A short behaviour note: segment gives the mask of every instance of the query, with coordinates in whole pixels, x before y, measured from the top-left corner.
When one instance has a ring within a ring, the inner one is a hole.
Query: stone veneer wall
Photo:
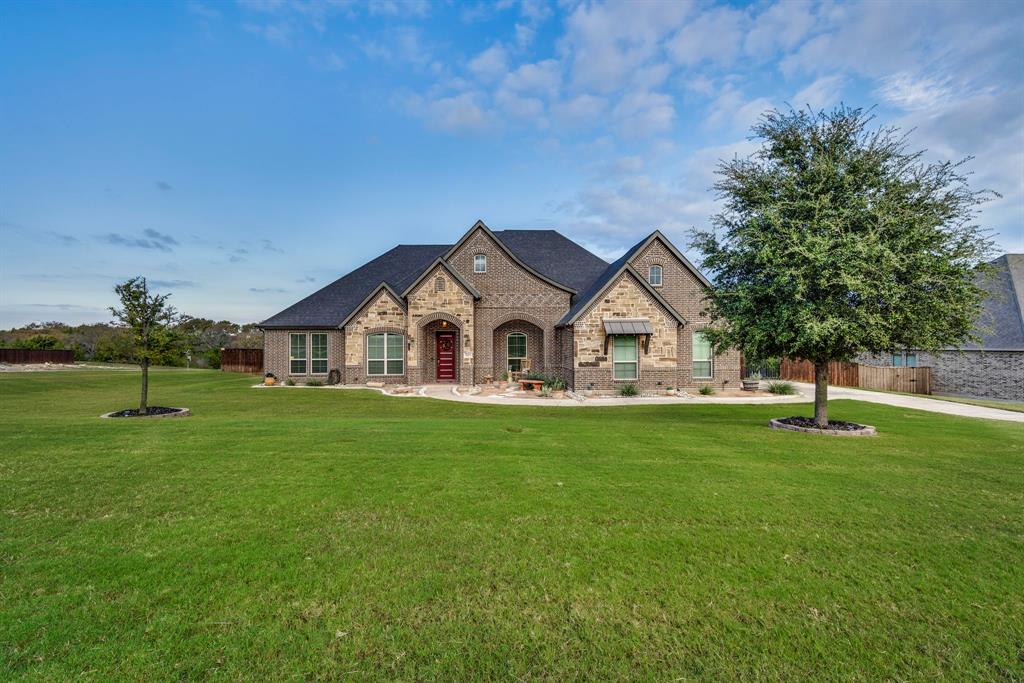
[[[328,337],[328,370],[335,369],[342,370],[344,366],[345,338],[342,332],[337,329],[311,330],[300,329],[290,330],[271,329],[264,332],[264,358],[265,372],[272,372],[280,382],[290,378],[299,383],[303,383],[312,377],[326,381],[326,375],[311,375],[311,363],[307,357],[307,373],[293,376],[290,372],[290,334],[297,333],[307,335],[307,354],[311,353],[311,345],[308,335],[312,333],[326,333]],[[342,381],[346,381],[343,374]]]
[[[540,328],[543,334],[543,364],[546,369],[558,366],[558,350],[555,346],[555,324],[568,311],[571,294],[547,283],[525,270],[509,257],[482,229],[477,229],[452,255],[449,261],[455,270],[481,293],[481,299],[476,302],[474,329],[476,343],[473,382],[482,382],[486,376],[499,377],[505,368],[501,359],[494,359],[495,330],[510,320],[523,320]],[[483,253],[487,256],[487,273],[474,273],[474,256]]]
[[[933,393],[1018,401],[1024,401],[1024,351],[980,351],[976,350],[956,351],[950,350],[933,354],[917,350],[919,367],[932,367]],[[857,360],[866,364],[885,367],[892,367],[891,353],[877,356],[864,355]]]
[[[373,333],[388,332],[407,335],[407,315],[403,307],[386,291],[382,291],[376,298],[367,304],[345,327],[345,368],[343,381],[350,384],[377,381],[393,384],[407,383],[409,362],[408,339],[406,341],[406,374],[367,377],[366,370],[366,336]]]
[[[474,380],[474,299],[444,267],[438,265],[408,296],[408,325],[410,337],[414,340],[414,350],[409,355],[409,382],[415,384],[428,383],[434,380],[437,366],[430,363],[431,354],[436,353],[436,349],[430,348],[434,343],[433,333],[440,326],[428,327],[431,322],[447,320],[459,329],[461,340],[457,375],[459,384],[471,384]],[[442,291],[437,291],[437,282],[440,278],[445,283]]]
[[[613,390],[624,384],[634,384],[645,390],[677,385],[678,369],[678,322],[644,290],[631,274],[623,273],[591,308],[573,324],[573,332],[576,362],[574,382],[577,390],[591,388],[602,391]],[[613,344],[609,343],[606,356],[604,349],[605,336],[603,319],[616,318],[645,318],[650,321],[653,332],[646,355],[641,345],[639,352],[638,380],[613,380]]]

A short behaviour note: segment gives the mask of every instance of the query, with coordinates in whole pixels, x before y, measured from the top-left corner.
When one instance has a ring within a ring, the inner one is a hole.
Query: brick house
[[[408,384],[444,382],[474,384],[502,378],[506,372],[524,370],[563,378],[570,388],[609,391],[629,382],[644,390],[672,387],[695,388],[708,383],[719,388],[739,385],[740,355],[732,350],[714,357],[702,334],[700,312],[707,281],[664,235],[656,230],[611,265],[554,230],[491,230],[479,220],[454,245],[400,245],[259,324],[264,331],[265,369],[280,378],[303,382],[315,377],[326,379],[333,369],[342,383],[359,385],[368,381]]]
[[[914,349],[883,355],[864,355],[858,359],[863,363],[888,367],[931,367],[933,391],[937,394],[1024,401],[1024,254],[1004,254],[990,263],[994,270],[979,283],[988,291],[976,329],[981,343],[966,344],[962,347],[945,349],[935,353]]]

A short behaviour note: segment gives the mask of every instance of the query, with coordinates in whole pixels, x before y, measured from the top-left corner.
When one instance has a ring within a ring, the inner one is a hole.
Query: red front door
[[[456,335],[452,332],[439,332],[436,337],[437,351],[437,367],[436,376],[438,382],[452,381],[456,381],[456,359],[455,355],[456,347]]]

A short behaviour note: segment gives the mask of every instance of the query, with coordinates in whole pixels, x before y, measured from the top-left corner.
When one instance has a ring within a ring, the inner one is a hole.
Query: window
[[[446,287],[444,277],[437,277],[435,281],[435,291],[439,292],[444,291]]]
[[[484,254],[477,254],[474,258],[474,273],[487,273],[487,256]]]
[[[404,374],[404,335],[389,333],[368,334],[367,341],[367,375],[399,375]]]
[[[518,372],[522,370],[522,362],[527,356],[527,336],[523,333],[514,332],[507,335],[507,351],[508,371],[513,372]]]
[[[290,335],[290,365],[289,370],[290,374],[306,374],[306,334],[298,334],[294,333]]]
[[[693,377],[706,379],[713,377],[713,361],[711,343],[703,332],[695,331],[692,338],[693,356]]]
[[[661,265],[652,265],[649,269],[649,282],[652,286],[659,287],[662,285],[662,280],[663,270]]]
[[[613,376],[615,380],[635,380],[638,376],[638,360],[637,339],[635,335],[615,335],[613,343]]]
[[[917,368],[917,357],[916,353],[910,352],[906,352],[904,353],[896,353],[892,354],[892,363],[893,367],[900,367]]]
[[[313,333],[310,335],[311,357],[311,370],[312,374],[327,374],[328,370],[328,335],[325,333]]]

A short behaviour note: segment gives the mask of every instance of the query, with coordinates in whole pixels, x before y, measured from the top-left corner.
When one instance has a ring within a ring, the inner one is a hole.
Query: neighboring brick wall
[[[311,375],[311,359],[307,358],[306,373],[301,375],[291,375],[289,358],[290,354],[290,334],[297,333],[307,335],[307,356],[311,355],[311,345],[308,335],[312,333],[326,333],[328,337],[328,370],[335,369],[341,370],[344,366],[345,348],[345,338],[342,332],[336,329],[312,330],[287,330],[271,329],[264,332],[264,364],[266,372],[271,372],[281,381],[291,378],[298,383],[303,383],[313,377],[326,381],[326,375]],[[346,381],[343,374],[342,381]]]
[[[350,384],[364,383],[369,380],[396,384],[408,382],[408,351],[406,351],[406,374],[366,377],[366,335],[375,333],[388,332],[406,335],[407,326],[407,315],[401,305],[384,290],[376,298],[367,304],[345,327],[345,363],[344,382]],[[406,339],[406,350],[409,345]]]
[[[521,319],[540,328],[543,334],[543,367],[555,367],[558,363],[558,352],[554,343],[555,335],[554,326],[569,308],[570,294],[539,279],[517,264],[482,230],[478,228],[448,260],[454,269],[480,292],[482,298],[476,302],[474,331],[476,342],[475,366],[473,381],[482,382],[486,376],[499,377],[505,369],[502,359],[494,359],[495,329],[513,319]],[[474,258],[476,254],[485,254],[487,258],[487,273],[474,273]]]
[[[439,326],[427,326],[444,318],[458,328],[461,338],[460,351],[457,355],[458,384],[471,384],[474,380],[474,299],[443,266],[437,266],[408,296],[408,315],[410,335],[414,336],[414,351],[410,356],[409,381],[414,384],[429,383],[436,378],[436,365],[429,355],[437,352],[434,346],[434,332]],[[445,282],[442,292],[437,290],[438,278]]]
[[[917,363],[919,367],[932,367],[933,393],[944,394],[1019,401],[1024,401],[1024,351],[944,351],[934,354],[918,350]],[[890,353],[876,356],[864,355],[857,360],[866,364],[885,367],[893,367]]]
[[[632,383],[645,390],[676,385],[678,373],[678,322],[628,273],[623,273],[606,292],[574,325],[574,341],[576,361],[574,371],[576,388],[585,388],[591,384],[595,390],[612,390],[623,384]],[[653,331],[647,354],[640,347],[638,380],[613,380],[613,344],[609,342],[606,356],[604,346],[605,336],[603,319],[616,317],[631,318],[644,318],[650,321]]]

